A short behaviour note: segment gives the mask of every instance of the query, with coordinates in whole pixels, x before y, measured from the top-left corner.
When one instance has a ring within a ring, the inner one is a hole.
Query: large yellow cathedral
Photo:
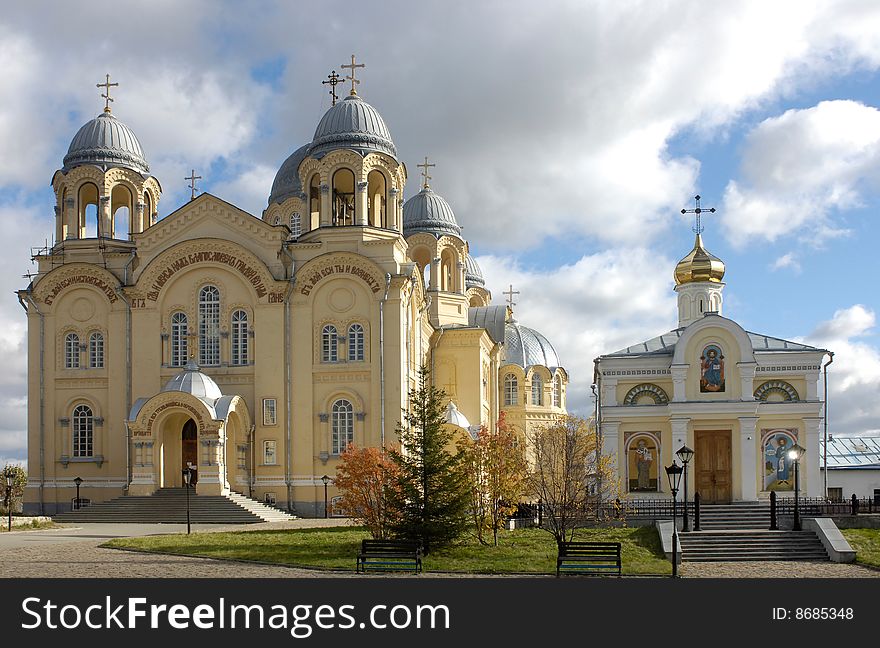
[[[107,107],[78,131],[51,182],[56,198],[54,244],[37,256],[38,272],[18,297],[27,312],[29,388],[27,511],[51,514],[69,509],[79,478],[81,496],[95,502],[181,486],[187,465],[197,470],[196,493],[206,495],[245,495],[306,516],[324,514],[324,475],[334,476],[339,455],[348,445],[381,446],[393,443],[421,366],[428,366],[435,385],[447,391],[450,423],[474,432],[480,424],[493,429],[502,408],[520,432],[565,413],[568,376],[551,344],[539,333],[515,321],[508,305],[495,305],[449,204],[430,187],[427,158],[419,191],[404,201],[407,172],[382,116],[356,92],[353,67],[350,93],[325,112],[311,141],[296,149],[280,167],[261,218],[204,193],[160,218],[161,187],[134,132]]]

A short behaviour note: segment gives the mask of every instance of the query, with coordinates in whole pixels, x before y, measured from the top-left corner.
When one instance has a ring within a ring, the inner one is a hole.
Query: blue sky
[[[227,2],[155,0],[149,4],[92,0],[78,3],[31,2],[6,8],[0,20],[0,225],[7,253],[0,261],[0,350],[10,363],[0,382],[0,403],[9,414],[0,424],[0,461],[25,457],[26,372],[24,315],[11,292],[25,286],[31,248],[52,235],[52,195],[48,185],[77,129],[103,107],[95,85],[108,71],[119,84],[113,113],[135,130],[164,189],[159,215],[167,215],[187,200],[190,168],[204,177],[199,186],[259,216],[281,161],[309,139],[331,99],[320,82],[354,53],[366,64],[358,92],[381,112],[410,173],[406,196],[419,190],[417,163],[427,154],[434,163],[432,187],[450,202],[497,301],[510,282],[519,290],[517,319],[547,334],[571,374],[570,403],[575,411],[587,412],[593,358],[676,326],[672,267],[692,247],[691,219],[680,216],[697,192],[718,212],[705,220],[704,243],[727,264],[724,313],[751,330],[805,341],[837,351],[831,373],[832,431],[852,433],[880,430],[880,349],[876,328],[880,186],[880,6],[867,1],[731,2],[401,2]]]

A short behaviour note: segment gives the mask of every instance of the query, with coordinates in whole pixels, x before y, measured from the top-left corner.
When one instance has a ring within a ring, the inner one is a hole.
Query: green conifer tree
[[[397,429],[401,445],[400,450],[390,448],[389,455],[399,469],[394,489],[390,489],[388,504],[397,511],[391,532],[397,537],[422,540],[424,553],[450,543],[462,535],[469,526],[468,508],[470,500],[467,474],[460,453],[456,451],[452,442],[453,433],[445,423],[446,393],[430,384],[428,371],[424,366],[419,373],[419,387],[410,391],[410,409]]]

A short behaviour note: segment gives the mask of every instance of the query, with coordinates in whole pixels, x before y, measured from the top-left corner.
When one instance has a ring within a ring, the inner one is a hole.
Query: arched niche
[[[387,206],[387,181],[385,175],[381,172],[377,170],[371,170],[368,175],[368,223],[374,227],[384,228],[388,228],[386,204]]]
[[[77,197],[78,223],[79,232],[76,238],[97,238],[99,229],[98,224],[98,217],[99,191],[97,185],[91,182],[85,182],[78,188]]]
[[[755,399],[759,401],[770,402],[777,402],[796,401],[800,400],[797,391],[792,385],[785,381],[779,380],[771,380],[763,383],[755,390],[754,395]]]
[[[309,183],[309,230],[317,229],[320,225],[321,198],[320,175],[315,172],[311,177]]]
[[[626,440],[627,491],[632,492],[660,492],[660,441],[658,436],[652,433],[644,432],[634,434]]]
[[[669,399],[667,393],[660,387],[652,383],[642,383],[629,390],[624,398],[624,405],[664,405],[668,403]]]
[[[131,191],[123,184],[116,184],[111,191],[111,230],[110,237],[116,239],[128,239],[133,231],[132,224],[132,215],[134,210],[133,197]]]
[[[338,226],[355,225],[355,176],[353,170],[346,168],[340,168],[333,173],[332,180],[332,225]]]

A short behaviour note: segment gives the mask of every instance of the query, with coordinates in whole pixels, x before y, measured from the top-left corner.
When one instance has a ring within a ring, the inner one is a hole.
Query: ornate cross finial
[[[110,75],[106,73],[105,78],[105,82],[96,84],[96,87],[101,88],[105,88],[105,93],[102,93],[101,97],[105,99],[105,105],[104,112],[109,113],[111,112],[110,105],[114,100],[110,95],[110,88],[113,87],[119,86],[119,83],[110,83]]]
[[[706,209],[707,208],[701,208],[700,201],[701,199],[700,195],[695,195],[695,209],[682,209],[681,214],[691,213],[695,213],[695,224],[692,229],[696,234],[700,234],[704,229],[701,223],[701,213],[706,212],[713,213],[717,210],[714,207]]]
[[[183,178],[190,181],[191,195],[191,200],[194,200],[197,190],[195,181],[202,178],[202,176],[196,176],[194,169],[191,172],[191,176]]]
[[[429,180],[433,178],[428,174],[429,167],[435,167],[437,164],[429,164],[427,156],[425,156],[424,163],[416,165],[418,167],[423,169],[422,173],[423,179],[423,189],[429,189]]]
[[[508,305],[512,310],[516,304],[517,303],[513,300],[514,296],[520,294],[520,291],[514,291],[511,283],[508,291],[503,291],[502,294],[507,295]]]
[[[360,80],[356,79],[356,68],[365,68],[365,64],[355,64],[355,55],[351,54],[351,63],[347,65],[345,64],[339,66],[344,69],[351,69],[351,76],[347,75],[345,78],[351,81],[351,88],[350,95],[354,96],[357,95],[355,85],[360,83]]]
[[[329,76],[328,74],[328,80],[322,81],[322,84],[331,84],[331,89],[329,92],[332,98],[332,106],[334,106],[338,99],[335,89],[336,85],[342,83],[343,81],[339,75],[333,70]]]

